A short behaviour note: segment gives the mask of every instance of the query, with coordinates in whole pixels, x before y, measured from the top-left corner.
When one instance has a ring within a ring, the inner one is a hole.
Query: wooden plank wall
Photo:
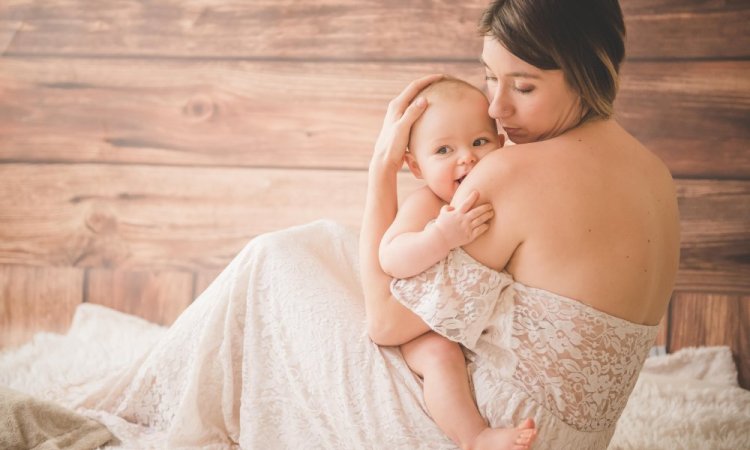
[[[326,217],[357,227],[361,213],[367,161],[387,103],[410,80],[425,73],[446,72],[483,84],[476,23],[486,1],[348,0],[308,1],[181,0],[97,2],[95,7],[85,0],[17,0],[0,4],[0,347],[21,344],[37,330],[65,331],[77,303],[100,303],[168,325],[248,240],[259,233]],[[678,284],[659,340],[670,352],[688,345],[732,345],[743,385],[750,386],[750,31],[750,3],[743,0],[621,0],[628,29],[628,53],[616,110],[622,124],[667,162],[678,182],[683,232],[682,258]],[[404,173],[404,190],[415,185]]]

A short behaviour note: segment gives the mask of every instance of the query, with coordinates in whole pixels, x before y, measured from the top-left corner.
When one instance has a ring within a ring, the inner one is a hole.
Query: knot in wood
[[[189,100],[183,109],[183,113],[188,117],[195,120],[206,120],[213,116],[215,111],[215,104],[209,97],[201,95],[192,98]]]
[[[94,211],[88,215],[86,219],[86,225],[89,230],[96,234],[113,234],[117,229],[117,219],[114,217],[102,211]]]

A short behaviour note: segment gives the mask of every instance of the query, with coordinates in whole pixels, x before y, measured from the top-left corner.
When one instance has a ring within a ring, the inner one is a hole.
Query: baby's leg
[[[402,353],[409,367],[424,380],[424,395],[428,410],[439,427],[456,443],[463,449],[479,449],[484,448],[521,450],[528,449],[536,436],[533,421],[527,421],[520,428],[502,429],[490,429],[480,414],[474,402],[469,383],[464,356],[459,345],[434,332],[428,332],[401,346]]]

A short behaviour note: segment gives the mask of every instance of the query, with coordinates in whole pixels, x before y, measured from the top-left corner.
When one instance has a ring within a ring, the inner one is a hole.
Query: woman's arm
[[[386,231],[396,217],[397,209],[397,174],[402,166],[410,129],[415,120],[419,117],[426,107],[426,101],[412,102],[418,93],[429,84],[440,79],[443,75],[432,75],[412,82],[404,91],[389,104],[380,135],[376,144],[368,172],[368,181],[363,220],[360,236],[360,263],[367,318],[368,333],[373,341],[380,345],[400,345],[428,331],[429,327],[416,315],[393,298],[390,292],[390,277],[382,270],[379,260],[379,245]]]

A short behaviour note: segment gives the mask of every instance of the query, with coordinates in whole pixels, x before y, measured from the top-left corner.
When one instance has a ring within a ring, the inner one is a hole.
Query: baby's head
[[[428,107],[412,127],[406,159],[409,168],[417,178],[424,179],[428,187],[445,202],[450,202],[461,181],[481,158],[490,152],[502,146],[504,142],[503,136],[498,134],[495,121],[488,115],[488,102],[482,91],[467,82],[454,78],[446,78],[430,85],[419,94],[428,100]]]

